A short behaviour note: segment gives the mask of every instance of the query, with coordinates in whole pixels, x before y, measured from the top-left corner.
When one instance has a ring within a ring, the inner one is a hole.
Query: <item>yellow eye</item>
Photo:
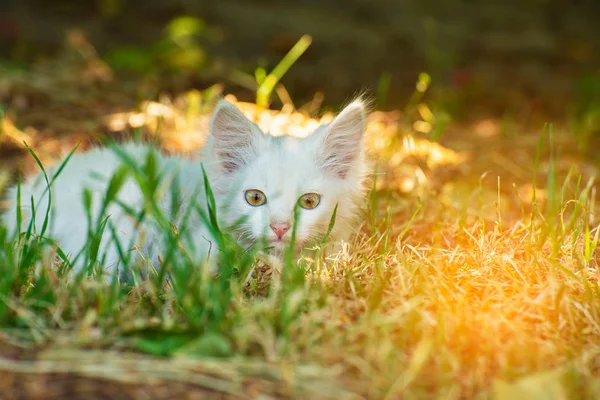
[[[309,193],[302,195],[299,199],[299,206],[305,209],[312,209],[316,208],[319,204],[321,199],[319,194],[315,193]]]
[[[252,206],[256,207],[261,206],[265,204],[267,200],[265,195],[262,191],[254,189],[250,189],[252,190],[247,190],[245,193],[245,198],[247,203]]]

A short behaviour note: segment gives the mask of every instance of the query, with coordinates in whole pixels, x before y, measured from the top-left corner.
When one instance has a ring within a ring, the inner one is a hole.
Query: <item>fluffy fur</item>
[[[275,137],[263,133],[232,104],[222,101],[216,107],[211,121],[208,141],[198,160],[157,154],[158,167],[164,177],[158,192],[159,204],[166,216],[171,214],[169,188],[176,182],[180,185],[181,202],[171,222],[178,225],[185,211],[193,203],[205,204],[201,161],[205,167],[217,202],[220,225],[230,229],[242,246],[250,245],[264,237],[269,245],[271,254],[279,258],[291,237],[291,229],[279,240],[270,225],[274,223],[293,224],[293,210],[300,196],[307,193],[320,194],[320,203],[315,209],[301,209],[297,228],[297,247],[302,248],[323,237],[327,230],[334,208],[338,205],[336,223],[330,237],[333,244],[349,238],[364,192],[364,177],[367,172],[363,148],[363,136],[366,126],[366,109],[361,101],[352,102],[329,124],[319,128],[307,138]],[[110,179],[123,163],[112,149],[97,148],[87,152],[74,155],[53,184],[49,229],[46,235],[55,239],[66,254],[77,255],[86,243],[88,235],[88,218],[83,200],[84,188],[89,189],[92,195],[91,220],[97,221]],[[127,248],[140,250],[153,264],[157,263],[160,252],[160,227],[154,218],[147,217],[139,227],[130,215],[118,203],[111,203],[106,212],[118,238]],[[35,221],[38,231],[42,225],[48,200],[45,180],[40,173],[25,181],[21,187],[23,226],[16,228],[16,206],[4,214],[4,221],[12,231],[25,231],[32,216],[30,200],[33,196],[36,210]],[[211,266],[216,267],[214,253],[216,249],[208,231],[197,216],[191,218],[186,232],[182,234],[184,245],[196,253],[191,255],[200,263],[209,258]],[[135,210],[140,210],[144,202],[139,185],[129,177],[117,195],[118,201]],[[119,263],[119,253],[107,228],[99,249],[106,268],[112,268]],[[127,143],[121,147],[139,165],[143,165],[150,150],[150,145]],[[266,195],[266,204],[256,207],[249,205],[244,193],[251,189],[259,190]],[[15,201],[18,190],[14,187],[8,191],[9,201]],[[50,178],[56,171],[56,167],[48,170]]]

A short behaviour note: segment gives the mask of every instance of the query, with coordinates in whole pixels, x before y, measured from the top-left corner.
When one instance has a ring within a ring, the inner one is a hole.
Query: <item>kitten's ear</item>
[[[245,164],[249,158],[256,153],[255,144],[258,134],[253,123],[245,117],[243,113],[237,109],[234,105],[226,101],[222,100],[217,104],[210,123],[210,136],[211,150],[219,159],[223,167],[226,172],[232,172],[237,170]]]
[[[364,103],[358,99],[346,107],[326,128],[325,136],[322,141],[322,145],[319,149],[317,157],[318,161],[323,169],[331,172],[341,178],[345,178],[353,165],[359,158],[362,152],[362,140],[363,134],[366,129],[366,111]]]

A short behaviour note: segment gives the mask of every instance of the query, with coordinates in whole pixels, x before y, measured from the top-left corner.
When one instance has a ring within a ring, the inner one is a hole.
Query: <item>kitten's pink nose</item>
[[[276,222],[270,224],[271,229],[273,230],[279,240],[281,240],[284,235],[290,228],[290,224],[286,222]]]

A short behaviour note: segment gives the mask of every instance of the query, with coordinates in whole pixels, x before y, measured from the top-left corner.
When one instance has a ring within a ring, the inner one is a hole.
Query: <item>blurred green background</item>
[[[366,88],[378,96],[382,108],[402,105],[410,97],[419,73],[426,70],[432,77],[432,89],[458,117],[479,113],[498,115],[523,109],[544,110],[557,118],[564,117],[570,101],[592,102],[599,97],[600,2],[593,0],[310,0],[208,0],[96,0],[87,2],[63,0],[3,0],[0,4],[0,62],[13,68],[26,68],[40,59],[54,57],[63,47],[67,31],[80,30],[117,75],[154,76],[158,85],[166,89],[203,88],[217,80],[225,81],[227,91],[238,92],[241,99],[252,99],[252,79],[257,69],[271,70],[304,33],[313,36],[312,45],[283,78],[282,82],[294,100],[307,101],[318,91],[325,93],[325,104],[339,104],[356,92]]]

